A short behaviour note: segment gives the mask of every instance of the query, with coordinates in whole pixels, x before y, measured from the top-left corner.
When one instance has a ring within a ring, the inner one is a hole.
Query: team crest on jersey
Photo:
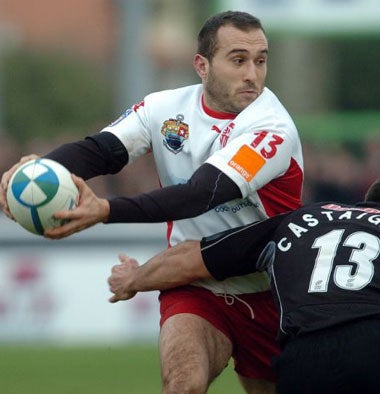
[[[189,135],[189,126],[183,122],[184,118],[183,114],[178,114],[175,119],[171,118],[165,121],[164,122],[161,129],[161,133],[164,137],[163,143],[168,150],[176,154],[182,151],[184,144],[185,140],[187,140]]]

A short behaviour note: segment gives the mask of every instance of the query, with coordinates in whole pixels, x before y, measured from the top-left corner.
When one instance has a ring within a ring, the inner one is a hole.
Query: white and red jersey
[[[120,139],[128,151],[130,163],[147,152],[153,152],[160,182],[163,187],[187,182],[193,173],[204,163],[209,163],[222,171],[238,185],[243,197],[221,205],[195,218],[180,220],[168,223],[168,239],[170,246],[186,240],[199,240],[203,237],[228,229],[265,219],[274,215],[298,208],[301,204],[301,194],[303,178],[303,163],[301,146],[297,130],[289,114],[274,94],[267,87],[259,97],[237,116],[213,111],[203,104],[202,85],[199,84],[150,94],[141,102],[125,112],[119,119],[101,131],[109,131]],[[270,289],[268,277],[265,273],[254,273],[246,276],[230,278],[222,282],[212,280],[198,281],[193,283],[218,293],[238,294],[264,291]]]

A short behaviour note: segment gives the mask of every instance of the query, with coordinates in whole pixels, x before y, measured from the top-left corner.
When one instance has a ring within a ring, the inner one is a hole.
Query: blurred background
[[[78,139],[97,132],[150,92],[200,82],[192,66],[198,31],[207,17],[215,12],[231,9],[251,12],[262,20],[268,37],[270,50],[267,86],[275,92],[294,118],[303,142],[305,165],[304,201],[333,200],[350,203],[361,199],[366,188],[380,173],[380,2],[375,0],[67,0],[63,2],[47,0],[0,0],[0,173],[4,172],[23,155],[31,153],[43,154],[60,144]],[[0,343],[48,343],[64,345],[93,344],[109,346],[120,343],[156,341],[158,331],[157,294],[140,294],[133,301],[119,305],[109,305],[106,279],[120,252],[125,252],[142,262],[166,246],[164,225],[127,225],[99,226],[63,241],[48,241],[27,233],[0,213]],[[89,181],[100,196],[131,195],[158,187],[151,156],[148,155],[116,175]],[[152,176],[138,176],[145,168],[152,168]]]

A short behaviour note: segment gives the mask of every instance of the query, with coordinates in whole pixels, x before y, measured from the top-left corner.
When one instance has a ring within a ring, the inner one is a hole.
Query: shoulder
[[[195,99],[201,96],[202,90],[202,84],[197,84],[195,85],[191,85],[174,89],[170,89],[154,92],[147,95],[144,100],[146,104],[152,104],[159,103],[163,104],[168,102],[175,103],[188,100]]]
[[[270,107],[270,108],[274,107],[282,112],[288,113],[284,105],[275,93],[267,87],[265,87],[260,97],[262,99],[262,103],[263,107]]]
[[[264,88],[262,94],[244,110],[237,116],[243,121],[251,123],[253,130],[261,131],[262,130],[271,131],[288,134],[298,138],[298,131],[292,118],[275,94],[269,88]]]

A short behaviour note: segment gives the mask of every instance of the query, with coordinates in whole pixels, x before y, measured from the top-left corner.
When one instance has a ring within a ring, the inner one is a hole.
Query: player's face
[[[268,45],[267,40],[263,31],[259,29],[253,29],[249,31],[244,31],[237,29],[232,26],[222,26],[219,30],[217,36],[217,50],[211,62],[199,55],[199,62],[204,61],[204,69],[197,69],[198,73],[202,79],[204,87],[204,97],[206,105],[212,109],[218,111],[233,113],[239,113],[243,110],[260,95],[265,85],[267,67]]]

